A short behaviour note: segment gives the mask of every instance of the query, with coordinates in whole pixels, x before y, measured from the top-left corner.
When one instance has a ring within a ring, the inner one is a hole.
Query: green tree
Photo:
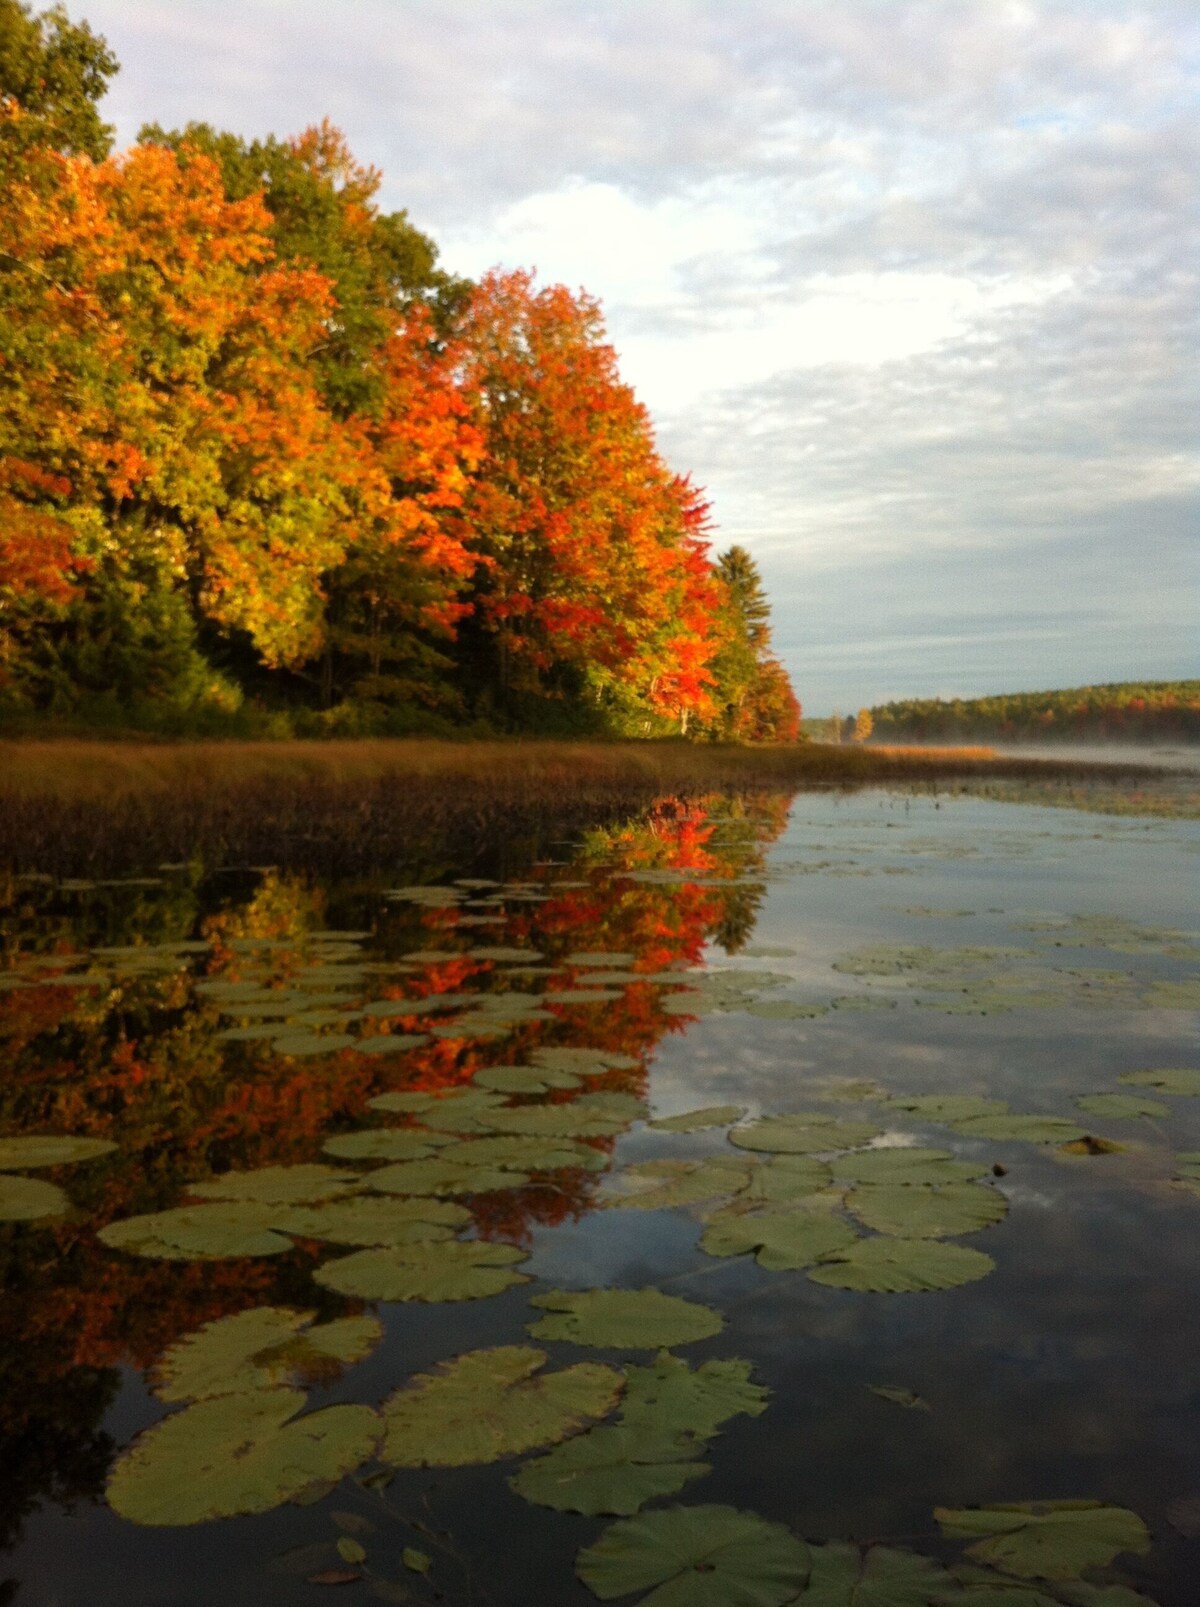
[[[800,709],[785,670],[771,652],[770,609],[757,565],[746,549],[735,544],[719,556],[715,569],[722,593],[720,616],[723,643],[711,666],[714,679],[713,700],[719,712],[710,729],[712,735],[728,740],[794,740],[799,730]]]
[[[103,38],[93,33],[86,23],[72,23],[60,4],[38,15],[20,0],[0,0],[0,102],[16,103],[23,115],[18,124],[8,125],[7,134],[19,127],[21,137],[66,154],[82,154],[101,161],[111,148],[113,128],[102,121],[96,108],[119,64]]]

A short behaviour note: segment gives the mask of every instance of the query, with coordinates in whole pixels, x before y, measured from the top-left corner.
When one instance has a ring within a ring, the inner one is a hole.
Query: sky
[[[951,696],[1200,674],[1200,5],[1182,0],[466,0],[70,0],[69,11],[106,36],[123,65],[103,108],[124,145],[144,122],[206,121],[248,136],[293,133],[328,115],[383,178],[381,200],[435,238],[445,267],[468,275],[520,265],[599,298],[623,375],[650,409],[663,456],[711,496],[717,549],[740,542],[758,561],[773,608],[775,641],[808,714],[914,696]]]

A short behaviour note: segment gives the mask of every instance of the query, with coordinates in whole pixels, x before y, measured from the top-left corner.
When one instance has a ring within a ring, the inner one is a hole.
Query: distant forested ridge
[[[143,129],[135,146],[117,153],[97,107],[117,64],[104,41],[58,7],[37,16],[22,0],[0,1],[0,718],[11,728],[53,721],[215,732],[366,735],[461,729],[794,740],[801,710],[773,650],[761,576],[743,548],[711,554],[709,508],[700,490],[660,458],[647,411],[622,380],[595,301],[520,271],[492,271],[475,284],[444,272],[431,239],[377,202],[381,175],[358,162],[328,122],[290,138],[251,141],[206,125]]]
[[[1109,683],[1064,690],[999,695],[969,700],[907,699],[872,708],[874,741],[940,741],[948,739],[1046,740],[1163,741],[1200,742],[1200,680]]]

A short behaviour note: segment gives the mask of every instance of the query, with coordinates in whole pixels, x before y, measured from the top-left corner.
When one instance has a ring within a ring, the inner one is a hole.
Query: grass
[[[10,869],[65,875],[120,873],[200,856],[206,863],[297,864],[328,875],[401,865],[436,844],[471,843],[486,837],[562,834],[640,809],[662,794],[693,796],[719,789],[750,791],[976,778],[1062,781],[1095,777],[1126,780],[1156,772],[996,755],[991,749],[832,746],[819,744],[744,747],[673,742],[611,743],[398,740],[164,743],[59,741],[0,743],[0,863]]]

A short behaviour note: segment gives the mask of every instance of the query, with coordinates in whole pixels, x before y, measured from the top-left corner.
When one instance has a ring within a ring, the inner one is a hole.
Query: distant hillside
[[[1200,680],[1110,683],[1062,690],[998,695],[968,700],[908,699],[873,707],[873,739],[878,742],[974,739],[1046,741],[1051,740],[1159,741],[1200,742]]]

